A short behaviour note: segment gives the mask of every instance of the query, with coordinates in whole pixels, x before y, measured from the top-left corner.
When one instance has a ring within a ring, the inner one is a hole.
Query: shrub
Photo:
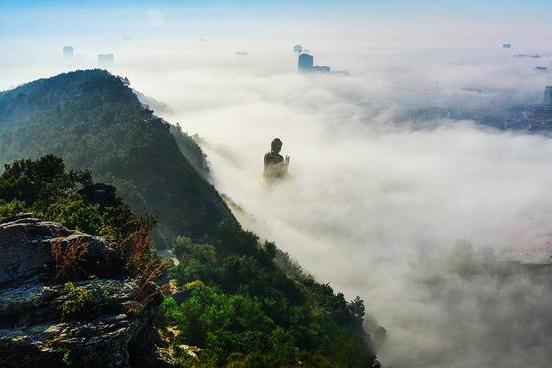
[[[68,241],[66,242],[58,240],[51,241],[51,254],[53,258],[56,271],[56,277],[60,279],[73,279],[87,276],[86,275],[82,265],[85,260],[85,255],[90,247],[90,243],[87,239],[79,238],[73,242]]]
[[[190,290],[197,287],[201,287],[205,286],[203,282],[200,280],[194,280],[194,281],[187,283],[184,285],[184,289],[189,290]]]
[[[64,288],[67,294],[64,301],[61,306],[62,319],[76,317],[89,317],[104,304],[108,300],[110,292],[110,287],[105,285],[98,285],[93,281],[85,286],[77,286],[72,282],[65,283]]]
[[[63,303],[61,307],[62,313],[62,319],[75,316],[87,314],[93,310],[94,304],[94,299],[91,292],[84,287],[78,287],[72,282],[67,282],[64,287],[64,288],[67,293],[67,299]]]
[[[156,282],[164,274],[166,267],[165,263],[154,253],[151,250],[151,240],[148,229],[141,228],[136,231],[127,238],[121,245],[120,251],[126,266],[127,271],[134,279],[136,283],[136,296],[138,300],[145,301],[151,298],[161,291],[157,286]]]
[[[9,202],[3,201],[5,200],[0,199],[0,217],[8,217],[20,212],[25,212],[26,210],[24,203],[18,200],[13,200]]]

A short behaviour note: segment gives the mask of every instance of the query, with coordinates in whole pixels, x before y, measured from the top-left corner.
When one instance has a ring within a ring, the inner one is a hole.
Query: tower
[[[313,69],[313,56],[310,55],[306,53],[301,53],[303,54],[299,54],[298,61],[298,67],[299,71],[303,72],[310,71]]]
[[[114,54],[112,53],[108,53],[110,54],[99,54],[97,55],[98,61],[98,63],[103,65],[105,66],[112,65],[114,62]]]
[[[544,105],[549,108],[552,108],[552,86],[548,86],[545,88],[544,97]]]
[[[64,46],[63,49],[63,53],[64,57],[69,58],[73,57],[74,50],[73,47],[69,46]]]

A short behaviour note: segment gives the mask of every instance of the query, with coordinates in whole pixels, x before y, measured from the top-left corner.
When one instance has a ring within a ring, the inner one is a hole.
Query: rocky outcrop
[[[0,224],[0,249],[2,256],[0,259],[0,286],[7,284],[15,284],[40,278],[43,273],[47,271],[46,267],[52,264],[52,258],[48,241],[52,239],[69,236],[72,233],[58,224],[41,221],[33,217],[32,214],[20,214],[15,217],[4,219]]]
[[[58,223],[37,219],[31,214],[22,214],[0,221],[0,343],[0,367],[6,368],[41,367],[129,367],[156,366],[147,355],[150,350],[146,347],[151,331],[152,310],[155,300],[146,305],[136,300],[134,281],[125,278],[112,245],[102,239],[67,229]],[[56,263],[54,246],[65,251],[84,243],[88,244],[79,255],[81,263],[80,268],[85,277],[71,282],[61,281]]]
[[[99,277],[112,276],[122,271],[122,266],[118,261],[116,253],[111,245],[100,238],[67,229],[58,223],[38,219],[27,213],[4,219],[0,223],[0,251],[2,255],[0,259],[0,286],[50,280],[55,272],[53,245],[59,245],[64,250],[69,247],[86,244],[86,248],[79,256],[81,260],[79,267],[82,274],[94,275]]]

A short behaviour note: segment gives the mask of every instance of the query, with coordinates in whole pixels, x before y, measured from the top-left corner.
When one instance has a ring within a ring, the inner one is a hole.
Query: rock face
[[[14,284],[35,278],[39,278],[42,273],[45,272],[48,264],[52,265],[52,258],[49,247],[47,242],[52,239],[70,235],[72,233],[58,224],[46,222],[42,222],[35,218],[30,214],[21,214],[16,217],[5,219],[0,223],[0,250],[2,253],[0,260],[0,286],[7,284]]]
[[[52,248],[56,243],[64,249],[81,244],[87,244],[86,248],[80,256],[82,261],[80,265],[81,273],[99,276],[111,276],[122,271],[122,265],[118,264],[115,252],[110,244],[99,238],[75,231],[68,230],[58,223],[37,219],[31,214],[19,214],[11,218],[3,219],[0,223],[0,251],[2,255],[0,259],[0,287],[6,284],[15,285],[23,282],[42,281],[51,279],[54,272],[54,259],[52,255]]]
[[[0,222],[0,343],[0,367],[6,368],[39,367],[128,367],[157,366],[146,357],[148,351],[145,347],[151,331],[152,305],[143,305],[135,299],[135,283],[124,277],[114,255],[113,247],[102,239],[66,229],[61,224],[37,219],[31,214],[21,214]],[[88,277],[80,281],[66,283],[58,280],[52,248],[56,243],[67,249],[87,241],[87,251],[82,253],[83,269]]]

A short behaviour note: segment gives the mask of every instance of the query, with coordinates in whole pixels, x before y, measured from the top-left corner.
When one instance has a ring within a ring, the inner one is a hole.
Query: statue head
[[[279,138],[275,138],[271,143],[271,152],[275,153],[279,153],[281,150],[282,146],[282,142]]]

